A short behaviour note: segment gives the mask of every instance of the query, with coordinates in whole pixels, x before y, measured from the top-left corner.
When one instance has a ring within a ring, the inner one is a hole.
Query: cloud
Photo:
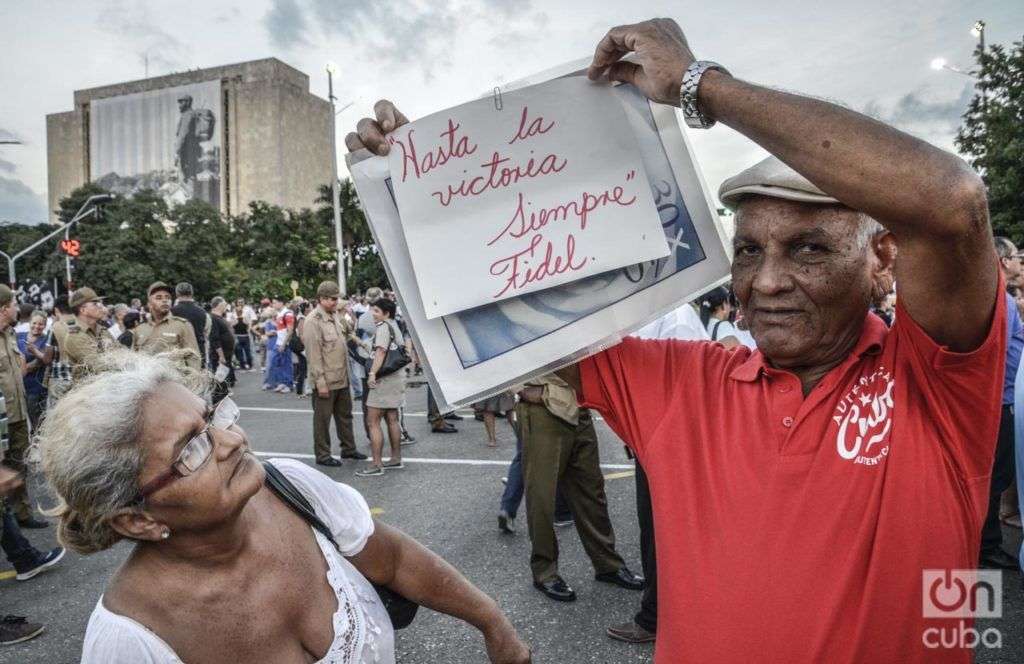
[[[130,40],[138,50],[139,63],[152,68],[150,76],[185,69],[189,62],[189,51],[185,44],[169,33],[161,29],[144,5],[128,5],[120,0],[112,0],[105,5],[98,15],[97,22],[101,30],[107,32],[121,40]]]
[[[45,223],[48,217],[47,206],[43,198],[20,180],[12,178],[0,177],[0,221],[29,224]]]
[[[316,36],[327,40],[341,38],[347,41],[346,47],[357,50],[371,61],[393,66],[419,66],[427,82],[431,80],[437,70],[451,68],[450,52],[461,35],[478,34],[482,29],[484,40],[488,39],[487,33],[513,33],[520,24],[547,22],[547,16],[541,12],[530,14],[531,2],[522,0],[480,0],[474,5],[453,4],[450,0],[391,0],[387,2],[368,2],[364,0],[275,0],[263,21],[272,42],[279,47],[287,49],[312,42]]]
[[[531,9],[532,3],[530,0],[483,0],[484,9],[492,9],[501,13],[507,16],[511,16],[518,13],[525,13]]]
[[[231,23],[237,23],[242,21],[242,11],[236,6],[232,6],[219,13],[214,19],[215,21],[222,24]]]
[[[862,112],[886,123],[916,134],[954,134],[961,125],[962,117],[974,95],[974,86],[968,82],[962,89],[958,97],[954,99],[938,100],[927,98],[921,90],[906,94],[890,107],[885,106],[877,100],[870,101]]]
[[[306,37],[308,30],[305,14],[296,0],[273,0],[271,7],[263,18],[263,24],[273,45],[285,50],[308,44]]]

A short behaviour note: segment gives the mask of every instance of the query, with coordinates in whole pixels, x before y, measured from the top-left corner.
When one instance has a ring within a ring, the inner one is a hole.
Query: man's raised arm
[[[831,103],[747,83],[718,70],[708,70],[699,82],[698,107],[707,116],[729,126],[753,140],[848,207],[872,216],[897,237],[899,252],[896,275],[902,304],[935,341],[963,351],[977,347],[987,332],[995,302],[998,274],[993,252],[984,184],[973,170],[959,158],[875,120]],[[614,28],[599,42],[589,73],[594,80],[606,75],[613,80],[633,83],[652,100],[678,106],[683,73],[695,59],[678,25],[670,19],[660,19]],[[956,302],[957,316],[950,316],[949,302]],[[634,63],[621,60],[628,53],[634,53]]]

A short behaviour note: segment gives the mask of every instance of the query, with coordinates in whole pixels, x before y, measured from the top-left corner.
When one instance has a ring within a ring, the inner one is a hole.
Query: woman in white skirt
[[[367,409],[366,415],[370,436],[372,459],[369,466],[355,473],[360,476],[382,476],[386,469],[399,469],[404,467],[401,458],[401,430],[399,424],[399,409],[403,404],[405,387],[404,368],[379,378],[377,372],[383,364],[388,350],[403,347],[405,343],[404,337],[395,320],[396,304],[383,296],[372,303],[371,310],[376,324],[375,333],[372,342],[372,362],[368,375],[369,392],[366,403]],[[391,450],[391,456],[385,463],[382,459],[383,437],[381,419],[386,419]]]

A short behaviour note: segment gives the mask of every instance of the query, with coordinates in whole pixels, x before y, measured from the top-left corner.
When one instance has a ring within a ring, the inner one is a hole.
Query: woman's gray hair
[[[53,406],[43,420],[36,444],[40,452],[43,472],[58,498],[58,505],[44,513],[59,517],[58,538],[61,543],[81,553],[91,553],[107,549],[123,537],[110,526],[110,520],[118,511],[135,503],[139,493],[138,477],[144,461],[144,452],[139,443],[144,403],[160,386],[177,382],[205,399],[209,393],[209,375],[183,368],[181,353],[149,355],[124,349],[113,349],[97,357],[88,375]]]

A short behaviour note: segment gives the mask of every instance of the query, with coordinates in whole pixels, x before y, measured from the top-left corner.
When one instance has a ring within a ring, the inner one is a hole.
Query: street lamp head
[[[325,68],[328,73],[332,75],[336,74],[338,70],[337,65],[332,61],[326,62]]]
[[[974,24],[971,30],[971,34],[975,37],[979,37],[983,34],[986,23],[982,20],[977,20]]]
[[[930,64],[931,68],[937,71],[941,70],[946,67],[947,63],[946,59],[941,57],[937,57],[932,60]]]

